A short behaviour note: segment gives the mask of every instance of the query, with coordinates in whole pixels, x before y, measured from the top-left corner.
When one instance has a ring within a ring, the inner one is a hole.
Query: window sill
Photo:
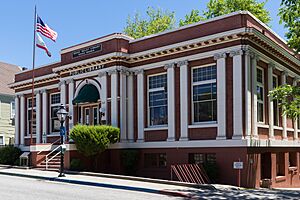
[[[286,177],[284,176],[277,176],[275,179],[276,182],[281,182],[286,181]]]
[[[257,127],[264,128],[269,128],[269,125],[263,124],[264,123],[259,123],[258,122]]]
[[[188,126],[188,128],[203,128],[212,127],[216,127],[219,125],[215,122],[211,122],[213,123],[199,123],[193,124]]]
[[[283,127],[275,126],[274,125],[274,129],[277,130],[283,130]]]
[[[154,127],[150,127],[144,128],[144,131],[149,131],[164,130],[168,130],[168,126],[152,126]]]
[[[46,136],[48,137],[55,137],[60,136],[60,133],[51,133]]]
[[[25,139],[31,138],[30,134],[29,136],[24,136]],[[33,133],[32,138],[36,138],[36,134],[34,134]]]

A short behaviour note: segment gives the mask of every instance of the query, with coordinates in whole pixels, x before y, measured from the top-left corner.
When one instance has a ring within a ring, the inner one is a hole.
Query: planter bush
[[[70,166],[70,170],[79,171],[83,170],[83,164],[81,160],[79,159],[74,159],[76,158],[72,159],[71,158]]]
[[[14,165],[17,161],[19,158],[21,154],[21,150],[19,148],[12,146],[6,146],[2,148],[0,148],[0,164],[10,165]]]

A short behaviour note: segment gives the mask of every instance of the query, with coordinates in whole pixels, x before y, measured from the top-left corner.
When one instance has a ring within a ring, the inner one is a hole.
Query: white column
[[[180,137],[180,141],[184,141],[188,140],[188,61],[181,61],[177,63],[177,66],[180,67],[180,125],[181,129],[180,130],[181,133]]]
[[[25,127],[25,116],[27,112],[26,113],[25,106],[25,99],[24,95],[21,95],[20,100],[21,101],[20,104],[20,145],[24,145]]]
[[[121,134],[120,136],[121,142],[127,141],[127,103],[127,98],[126,100],[127,94],[127,82],[126,78],[128,74],[128,71],[125,69],[121,69],[120,74],[120,116],[120,130]]]
[[[269,124],[269,138],[270,140],[274,140],[274,110],[273,102],[270,96],[268,98],[268,106]],[[273,72],[274,64],[270,63],[268,67],[268,91],[274,90],[273,89]]]
[[[15,98],[15,144],[17,147],[20,143],[19,130],[20,130],[19,125],[20,127],[19,121],[20,123],[19,119],[20,113],[19,107],[20,109],[19,102],[19,97],[18,94]]]
[[[282,134],[283,140],[288,140],[287,135],[287,117],[286,115],[282,115],[282,124],[283,130]],[[282,84],[282,85],[286,84],[286,82],[287,72],[284,71],[281,76]]]
[[[251,57],[253,57],[254,56],[252,52],[248,50],[245,50],[245,98],[245,107],[246,105],[245,112],[245,126],[246,124],[245,130],[246,128],[245,138],[249,139],[251,137],[252,129],[252,108],[251,104],[252,98],[252,94],[251,75]]]
[[[64,105],[65,107],[66,105],[66,83],[65,81],[61,81],[59,84],[60,88],[59,86],[60,90],[60,103]]]
[[[254,138],[257,138],[258,136],[257,119],[257,64],[258,58],[256,55],[251,58],[251,63],[252,77],[251,75],[252,81],[252,97],[251,99],[253,103],[252,106],[252,133]]]
[[[294,140],[298,140],[298,118],[297,118],[295,119],[294,120]],[[293,81],[293,85],[296,86],[297,86],[298,80],[299,82],[298,78],[295,78]]]
[[[239,49],[239,50],[234,51],[230,52],[230,56],[233,57],[233,135],[232,139],[241,139],[243,135],[243,107],[242,96],[243,98],[242,91],[242,80],[243,82],[242,75],[242,59],[243,51]]]
[[[173,63],[172,63],[165,65],[165,67],[163,68],[167,69],[167,84],[168,102],[168,136],[167,141],[175,141],[175,68],[174,70],[175,64]]]
[[[108,121],[107,120],[107,74],[106,72],[102,72],[98,74],[99,81],[101,86],[100,96],[102,112],[104,112],[104,117],[103,115],[101,119],[100,120]]]
[[[144,72],[143,70],[139,70],[134,73],[137,75],[137,109],[138,117],[137,115],[138,131],[138,142],[143,142],[144,140]]]
[[[40,91],[36,91],[35,93],[36,97],[36,144],[40,144],[41,142],[41,96]]]
[[[215,54],[213,59],[217,60],[217,120],[218,126],[217,135],[217,139],[226,139],[226,53],[221,53],[223,54]]]
[[[69,107],[69,116],[71,116],[71,119],[69,121],[69,129],[73,129],[72,128],[74,125],[74,108],[72,102],[74,98],[74,79],[69,79],[67,83],[68,83],[69,95],[68,94],[69,99],[68,97]]]
[[[134,108],[133,91],[133,73],[130,72],[127,81],[128,79],[128,88],[127,86],[128,92],[127,96],[128,100],[128,110],[127,114],[128,124],[128,138],[129,142],[133,142],[134,140],[134,118],[133,120],[134,114]]]
[[[42,91],[42,100],[43,104],[42,113],[42,131],[43,143],[46,143],[47,139],[47,122],[49,121],[47,115],[48,111],[47,107],[48,109],[47,95],[47,91],[48,90],[44,89]]]
[[[115,127],[119,126],[118,125],[118,106],[117,108],[118,102],[118,72],[116,69],[109,72],[109,73],[111,76],[111,125]]]

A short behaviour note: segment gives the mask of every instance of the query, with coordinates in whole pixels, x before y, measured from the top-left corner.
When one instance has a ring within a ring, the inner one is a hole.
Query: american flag
[[[55,42],[57,38],[57,33],[50,28],[47,24],[46,25],[38,15],[37,18],[36,31],[41,33],[44,36],[54,41]]]

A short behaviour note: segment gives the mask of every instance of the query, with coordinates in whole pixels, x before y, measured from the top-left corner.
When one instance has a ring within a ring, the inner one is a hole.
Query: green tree
[[[269,94],[273,100],[278,100],[279,104],[283,111],[283,115],[285,115],[290,118],[294,119],[300,116],[300,87],[296,86],[292,86],[287,84],[278,87],[271,91],[270,90],[270,94]]]
[[[194,23],[201,21],[203,21],[205,18],[199,14],[199,10],[197,10],[193,9],[189,14],[185,15],[185,19],[183,20],[184,19],[180,19],[179,24],[180,27],[186,25]]]
[[[104,125],[98,126],[77,125],[72,128],[70,135],[70,139],[74,140],[77,150],[84,155],[88,157],[94,157],[94,166],[96,170],[97,168],[97,160],[98,155],[107,149],[111,144],[116,143],[119,139],[120,135],[120,131],[119,128]]]
[[[265,7],[267,0],[260,2],[256,0],[210,0],[207,5],[206,12],[205,10],[203,14],[207,20],[208,19],[213,18],[218,16],[231,13],[237,11],[242,10],[246,10],[250,12],[264,23],[268,24],[271,20],[269,11],[266,10]]]
[[[281,4],[281,8],[279,9],[280,23],[284,23],[284,27],[288,28],[288,33],[287,31],[286,36],[288,40],[288,45],[292,48],[298,53],[300,52],[300,1],[298,0],[282,0]]]
[[[175,16],[174,12],[165,11],[159,8],[157,9],[151,8],[153,7],[148,7],[147,12],[146,10],[147,18],[148,19],[145,19],[141,18],[140,14],[136,13],[132,20],[130,16],[128,17],[126,26],[123,31],[126,34],[136,39],[136,38],[140,38],[149,35],[165,31],[171,29],[175,27]]]

